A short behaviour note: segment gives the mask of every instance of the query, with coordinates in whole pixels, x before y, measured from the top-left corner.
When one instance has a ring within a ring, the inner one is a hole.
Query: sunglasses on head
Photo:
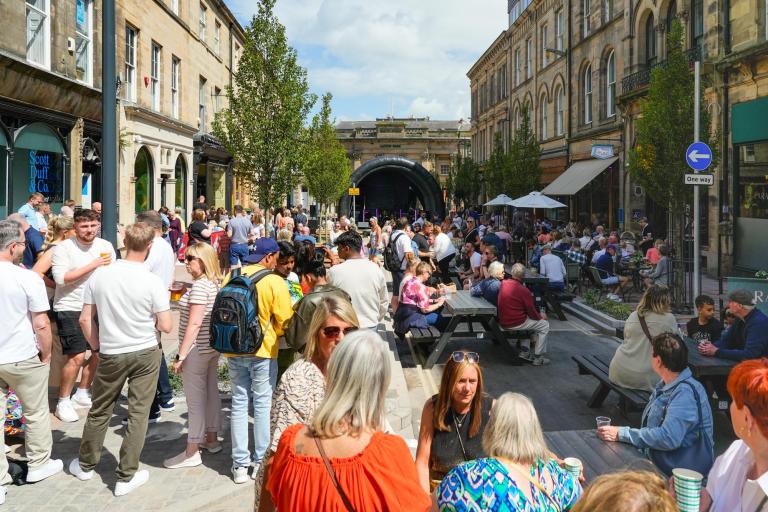
[[[470,363],[479,364],[479,354],[475,352],[454,351],[451,356],[454,362],[461,363],[466,360]]]
[[[358,328],[353,326],[347,327],[343,329],[337,326],[329,326],[321,329],[325,337],[338,337],[342,331],[344,335],[346,335],[358,329]]]

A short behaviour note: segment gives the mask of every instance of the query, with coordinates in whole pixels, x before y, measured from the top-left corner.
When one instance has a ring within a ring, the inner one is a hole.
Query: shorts
[[[370,247],[368,253],[369,253],[369,257],[374,257],[378,256],[379,252],[379,249],[376,247]]]
[[[619,278],[616,276],[611,276],[613,277],[609,277],[601,279],[602,284],[605,285],[615,285],[619,283]]]
[[[230,261],[230,265],[235,265],[240,262],[244,263],[245,258],[249,255],[249,249],[247,244],[231,244],[229,249]]]
[[[61,311],[56,313],[56,324],[62,349],[63,355],[75,355],[83,353],[88,349],[88,344],[79,323],[80,312],[74,311]]]

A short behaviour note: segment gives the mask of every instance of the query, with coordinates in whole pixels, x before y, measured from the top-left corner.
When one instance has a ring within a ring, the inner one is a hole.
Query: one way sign
[[[706,143],[696,142],[689,146],[686,152],[687,165],[695,171],[700,172],[706,170],[711,165],[712,159],[712,152]]]

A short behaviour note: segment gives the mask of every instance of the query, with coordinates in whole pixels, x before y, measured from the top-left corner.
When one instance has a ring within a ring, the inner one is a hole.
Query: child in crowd
[[[715,317],[714,301],[709,295],[699,295],[695,300],[698,316],[691,319],[687,324],[687,335],[698,343],[708,342],[713,344],[720,339],[723,328],[722,324]]]

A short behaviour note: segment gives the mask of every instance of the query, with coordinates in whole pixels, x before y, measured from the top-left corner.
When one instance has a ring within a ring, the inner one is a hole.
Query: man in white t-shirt
[[[164,282],[145,267],[144,263],[155,237],[154,229],[145,223],[137,223],[126,228],[126,258],[95,272],[88,280],[83,293],[84,307],[79,321],[93,350],[101,351],[101,359],[94,382],[93,406],[89,412],[82,436],[78,458],[71,460],[69,471],[80,480],[90,480],[101,457],[104,439],[115,403],[124,385],[128,381],[128,421],[120,451],[120,461],[116,472],[118,479],[114,492],[116,496],[125,495],[145,483],[149,477],[148,471],[139,469],[139,458],[144,445],[150,408],[155,394],[162,353],[158,345],[156,330],[168,333],[172,328],[168,288]]]
[[[399,271],[392,271],[392,278],[393,293],[392,300],[392,311],[396,311],[399,300],[398,293],[400,284],[402,280],[409,261],[416,257],[411,244],[411,238],[408,233],[409,229],[408,218],[402,217],[396,221],[396,229],[392,233],[389,239],[394,251],[395,255],[401,263]]]
[[[52,273],[56,285],[53,305],[60,342],[66,361],[62,369],[58,403],[56,407],[56,416],[64,422],[74,422],[80,420],[72,402],[81,407],[91,407],[91,399],[88,392],[93,380],[98,362],[98,354],[91,350],[91,355],[86,364],[85,353],[88,348],[86,339],[79,324],[79,319],[83,304],[83,289],[88,278],[97,268],[111,264],[115,259],[115,250],[109,242],[96,236],[100,226],[99,215],[93,210],[85,209],[77,212],[74,217],[75,236],[58,244],[53,250],[52,263]],[[78,374],[82,367],[82,377],[74,397],[70,401],[70,395]]]
[[[52,443],[48,398],[49,363],[51,356],[51,331],[48,316],[49,305],[44,283],[36,273],[18,266],[24,251],[25,238],[19,223],[12,221],[0,221],[0,325],[0,418],[6,418],[6,401],[9,389],[13,389],[22,403],[25,423],[25,448],[28,465],[27,482],[37,482],[61,471],[63,465],[61,460],[50,459]],[[8,464],[4,453],[0,453],[0,505],[5,501],[5,485],[12,482],[8,472]]]
[[[157,211],[150,210],[137,214],[136,221],[150,225],[155,230],[155,236],[147,258],[144,263],[145,267],[155,275],[159,277],[170,294],[170,288],[174,280],[175,268],[175,255],[171,246],[163,237],[163,225],[161,216]],[[173,397],[173,390],[170,382],[166,359],[163,354],[159,375],[156,395],[150,411],[149,422],[153,423],[158,422],[162,411],[170,412],[176,409]],[[158,333],[158,343],[160,343],[160,334]]]
[[[541,275],[549,279],[547,287],[554,290],[563,291],[565,287],[566,269],[562,259],[559,256],[552,254],[552,248],[550,244],[546,244],[542,249],[542,255],[539,262]]]
[[[465,287],[468,285],[470,286],[480,280],[480,268],[482,264],[482,257],[480,253],[476,251],[473,243],[467,242],[464,247],[466,260],[470,268],[466,271],[459,271],[459,277]]]
[[[331,267],[328,271],[328,283],[346,292],[351,298],[354,309],[358,317],[360,328],[376,329],[378,325],[385,317],[389,300],[386,283],[383,272],[379,266],[361,255],[362,239],[356,231],[349,231],[341,234],[336,241],[339,257],[346,260],[342,263]]]

